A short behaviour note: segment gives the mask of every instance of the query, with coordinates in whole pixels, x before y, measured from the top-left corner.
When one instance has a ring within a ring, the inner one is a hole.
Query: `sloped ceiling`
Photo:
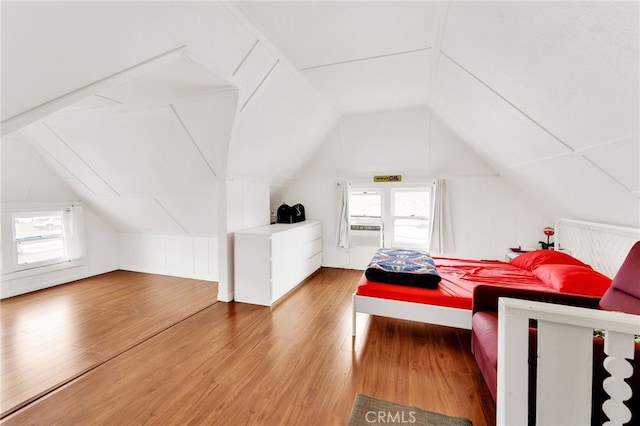
[[[346,114],[367,111],[384,110],[426,104],[430,70],[434,55],[434,40],[437,36],[437,21],[439,4],[435,2],[366,2],[246,2],[241,5],[254,20],[256,24],[286,55],[308,81],[324,94],[341,113]]]
[[[433,106],[455,128],[464,132],[465,140],[504,176],[562,215],[639,226],[638,199],[640,195],[639,102],[639,25],[638,2],[532,2],[462,3],[452,2],[449,6],[433,88]]]
[[[271,183],[286,183],[323,148],[334,145],[335,124],[342,114],[344,124],[375,119],[377,111],[426,106],[440,127],[449,129],[486,164],[548,207],[553,214],[639,226],[640,167],[639,128],[639,7],[637,2],[277,2],[263,1],[237,3],[195,2],[2,2],[2,131],[20,129],[80,194],[109,215],[118,229],[198,233],[211,231],[194,209],[212,210],[216,195],[204,206],[199,194],[220,178],[254,178]],[[102,82],[183,45],[184,56],[166,63],[129,87],[125,84],[134,77],[105,86]]]
[[[426,107],[413,107],[380,112],[345,115],[333,130],[319,152],[299,172],[300,178],[309,180],[346,179],[355,181],[359,183],[370,182],[371,176],[378,174],[396,174],[400,170],[405,181],[427,181],[434,176],[496,176],[494,169],[472,152],[465,142],[456,135]]]
[[[2,138],[2,155],[3,159],[11,158],[11,161],[3,161],[1,173],[1,187],[3,201],[8,200],[15,202],[28,202],[32,201],[41,202],[60,202],[77,200],[77,195],[66,185],[59,178],[47,163],[20,134],[15,133]]]
[[[225,174],[228,148],[237,99],[237,90],[230,90],[228,83],[189,59],[180,59],[124,83],[104,90],[20,130],[49,159],[65,181],[86,201],[96,208],[121,231],[216,234],[216,179]]]
[[[551,214],[640,226],[639,51],[639,4],[635,2],[453,2],[243,2],[244,8],[299,69],[301,73],[345,115],[415,104],[426,105],[501,175],[539,201]]]
[[[229,178],[252,178],[280,183],[293,178],[300,158],[309,158],[337,118],[336,112],[238,12],[218,2],[179,2],[31,3],[2,3],[3,79],[3,134],[16,130],[12,137],[29,141],[86,203],[90,204],[119,231],[216,235],[219,203],[215,182]]]

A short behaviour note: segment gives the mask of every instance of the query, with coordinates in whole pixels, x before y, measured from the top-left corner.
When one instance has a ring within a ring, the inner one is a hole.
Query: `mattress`
[[[537,289],[544,291],[554,291],[553,287],[537,278],[531,271],[500,261],[486,261],[433,257],[436,267],[441,278],[438,288],[432,289],[381,283],[368,280],[364,274],[358,284],[356,295],[458,308],[471,310],[473,290],[479,284]]]

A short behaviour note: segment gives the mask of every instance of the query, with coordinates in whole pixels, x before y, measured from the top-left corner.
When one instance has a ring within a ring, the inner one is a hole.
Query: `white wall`
[[[117,236],[113,229],[90,209],[85,208],[84,212],[86,257],[81,265],[51,271],[34,273],[28,271],[11,274],[8,278],[3,275],[1,284],[0,297],[4,298],[42,289],[53,286],[66,283],[112,271],[118,269],[117,242]]]
[[[453,177],[445,179],[450,195],[455,251],[441,255],[455,257],[479,259],[503,259],[508,247],[518,246],[529,247],[540,247],[538,241],[545,238],[542,231],[545,226],[553,226],[554,221],[539,211],[523,194],[519,193],[503,179],[497,176],[485,177]],[[338,247],[337,232],[339,213],[340,188],[337,184],[337,180],[327,181],[302,181],[288,188],[285,193],[287,198],[304,204],[308,219],[320,220],[323,224],[323,266],[340,268],[363,269],[369,261],[375,249],[356,247],[345,249]]]
[[[269,185],[263,182],[247,180],[221,180],[211,194],[216,200],[218,214],[210,218],[218,235],[190,235],[147,233],[133,233],[121,232],[118,239],[119,265],[121,269],[185,277],[190,278],[218,281],[218,300],[228,301],[233,299],[233,234],[237,231],[269,224]]]
[[[216,235],[197,235],[121,232],[117,234],[118,265],[120,269],[215,281],[219,281],[219,299],[231,301],[233,293],[233,233],[237,231],[269,224],[269,185],[263,182],[247,180],[226,180],[219,182],[225,189],[212,188],[211,196],[215,198],[222,212],[210,218],[218,235],[227,235],[228,243]],[[230,267],[229,271],[223,271],[220,266],[229,263]],[[219,229],[221,221],[223,229]]]
[[[539,247],[537,243],[543,236],[542,229],[546,226],[552,226],[555,218],[533,203],[527,195],[515,189],[481,160],[440,120],[425,107],[345,116],[334,129],[314,157],[301,171],[301,180],[291,186],[274,188],[272,208],[283,200],[289,204],[304,203],[307,218],[320,220],[323,224],[323,266],[363,269],[371,258],[372,250],[360,248],[343,249],[337,247],[337,225],[339,214],[340,187],[336,184],[343,179],[351,180],[354,186],[360,184],[375,186],[372,177],[379,174],[403,174],[403,184],[429,185],[432,179],[437,177],[445,179],[450,196],[456,252],[446,254],[458,257],[485,259],[503,259],[508,246],[524,246]]]
[[[229,180],[227,183],[227,213],[228,231],[232,232],[261,226],[268,225],[270,219],[269,200],[269,186],[266,182],[247,180]]]
[[[202,236],[135,233],[118,233],[119,269],[213,281],[217,281],[219,276],[218,261],[218,238],[213,236]]]
[[[211,197],[215,198],[219,214],[210,217],[212,227],[218,235],[191,235],[148,233],[134,233],[120,232],[119,237],[119,264],[122,269],[171,275],[208,280],[219,281],[219,299],[228,300],[233,293],[233,233],[237,231],[269,224],[269,185],[258,180],[219,180],[217,188],[212,188]],[[228,265],[226,270],[220,266]],[[219,238],[221,234],[227,238]]]
[[[224,300],[233,300],[233,232],[268,224],[270,219],[269,196],[269,184],[257,180],[221,180],[224,191],[219,186],[211,188],[211,194],[220,208],[217,214],[210,215],[211,226],[202,226],[213,231],[208,235],[171,234],[154,232],[117,232],[87,204],[84,209],[84,219],[86,230],[86,258],[82,266],[56,271],[2,280],[2,298],[119,269],[215,281],[220,281],[219,299]],[[2,138],[2,203],[15,205],[19,203],[32,204],[77,202],[77,196],[22,135],[16,133]],[[221,240],[213,233],[226,234],[227,238]],[[221,272],[220,265],[223,261],[227,266],[227,270]],[[220,229],[221,221],[224,228]]]
[[[44,206],[53,203],[77,202],[78,197],[51,169],[30,144],[19,135],[13,134],[2,138],[2,205]],[[85,242],[86,256],[82,265],[50,272],[30,274],[21,273],[11,275],[12,278],[2,277],[1,297],[8,297],[72,281],[118,269],[118,235],[111,226],[104,221],[88,206],[84,206]]]
[[[538,241],[545,239],[543,229],[547,226],[554,226],[555,218],[547,214],[532,202],[529,197],[516,189],[500,176],[493,177],[459,178],[445,179],[449,188],[456,251],[450,254],[458,257],[480,259],[503,259],[508,247],[518,246],[540,248]]]
[[[242,180],[229,180],[223,182],[225,195],[220,207],[223,214],[220,214],[219,235],[226,235],[225,239],[220,238],[219,245],[220,278],[218,288],[218,300],[225,301],[231,301],[234,297],[234,232],[242,230],[269,224],[269,185],[260,181]]]

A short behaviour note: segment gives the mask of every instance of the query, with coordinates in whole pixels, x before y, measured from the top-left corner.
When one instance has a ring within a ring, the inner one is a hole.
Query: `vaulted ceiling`
[[[101,211],[120,230],[211,233],[216,210],[215,181],[236,176],[283,184],[295,178],[325,142],[341,117],[414,107],[427,107],[484,161],[519,188],[573,216],[589,210],[589,218],[637,225],[640,192],[639,85],[639,8],[637,2],[390,2],[281,2],[263,1],[235,3],[201,2],[2,2],[2,133],[27,139],[81,197]]]

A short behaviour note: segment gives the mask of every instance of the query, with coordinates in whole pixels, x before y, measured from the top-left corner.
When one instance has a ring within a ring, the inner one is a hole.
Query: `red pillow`
[[[526,270],[532,271],[541,265],[550,264],[564,264],[582,266],[591,268],[590,266],[575,258],[561,251],[547,250],[537,250],[521,254],[510,261],[511,264]]]
[[[591,296],[601,297],[610,286],[612,281],[610,278],[596,271],[589,267],[576,265],[549,264],[537,267],[533,272],[536,277],[559,292]]]

